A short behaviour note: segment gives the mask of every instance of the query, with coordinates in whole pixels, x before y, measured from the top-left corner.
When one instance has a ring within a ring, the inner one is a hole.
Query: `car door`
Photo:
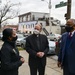
[[[54,34],[50,34],[50,40],[54,40],[55,35]]]

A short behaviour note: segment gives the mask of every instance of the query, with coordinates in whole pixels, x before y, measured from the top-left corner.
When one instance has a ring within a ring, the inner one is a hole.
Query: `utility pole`
[[[67,0],[67,13],[65,14],[66,20],[70,19],[71,17],[71,4],[72,0]]]
[[[52,24],[51,21],[51,0],[48,1],[50,2],[45,1],[47,0],[42,0],[40,1],[44,1],[48,4],[49,14],[49,20],[50,32],[48,33],[51,33]]]
[[[51,20],[51,0],[49,0],[49,8],[48,6],[49,10],[49,22],[50,30],[49,35],[51,32],[52,25]]]

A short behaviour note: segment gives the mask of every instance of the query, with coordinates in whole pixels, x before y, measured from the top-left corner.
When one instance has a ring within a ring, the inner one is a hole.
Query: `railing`
[[[48,37],[49,33],[46,29],[47,28],[43,28],[44,33],[45,33]]]

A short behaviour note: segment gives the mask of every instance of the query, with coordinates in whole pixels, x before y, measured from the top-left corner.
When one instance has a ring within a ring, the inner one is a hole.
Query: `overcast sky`
[[[47,13],[49,12],[49,9],[48,9],[48,4],[46,3],[46,1],[48,2],[49,0],[41,1],[41,0],[11,0],[11,2],[13,2],[13,3],[18,3],[19,2],[21,3],[21,6],[19,8],[21,9],[19,9],[20,10],[20,14],[23,14],[32,11],[32,12],[46,12]],[[65,18],[64,15],[67,11],[66,11],[67,9],[66,5],[65,7],[61,7],[61,8],[55,8],[55,5],[58,4],[62,1],[66,2],[67,0],[51,0],[51,5],[52,5],[52,8],[51,8],[51,16],[53,17],[60,20],[61,21],[61,23],[64,23],[65,24],[66,21],[65,21]],[[71,13],[71,18],[75,18],[75,12],[74,12],[75,11],[75,0],[72,0],[72,11],[71,11],[72,13]],[[14,20],[9,20],[11,23],[18,23],[18,18],[16,18]],[[1,0],[4,1],[4,0]],[[16,21],[15,21],[16,20]]]

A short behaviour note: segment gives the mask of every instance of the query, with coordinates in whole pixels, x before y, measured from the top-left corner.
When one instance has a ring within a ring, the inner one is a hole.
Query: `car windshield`
[[[54,36],[54,34],[50,34],[50,36]]]
[[[18,38],[23,38],[23,35],[19,34],[17,34]]]
[[[61,36],[59,34],[55,34],[57,36]]]

